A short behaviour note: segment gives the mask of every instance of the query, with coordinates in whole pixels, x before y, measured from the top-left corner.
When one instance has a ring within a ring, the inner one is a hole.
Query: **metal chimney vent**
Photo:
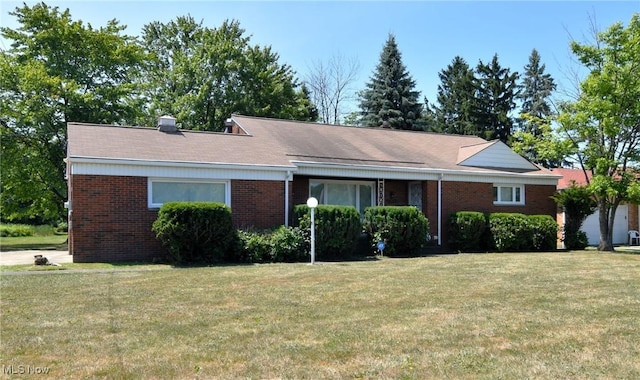
[[[157,126],[159,131],[169,133],[177,132],[178,130],[176,124],[176,118],[175,118],[171,116],[165,115],[158,118]]]

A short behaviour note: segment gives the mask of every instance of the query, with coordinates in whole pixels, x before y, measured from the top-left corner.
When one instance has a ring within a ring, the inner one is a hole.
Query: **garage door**
[[[628,205],[622,205],[617,208],[614,222],[613,241],[613,245],[628,244],[628,239],[627,235],[628,231]],[[598,211],[586,218],[581,229],[583,231],[587,234],[589,245],[593,245],[597,246],[599,243],[599,214]]]

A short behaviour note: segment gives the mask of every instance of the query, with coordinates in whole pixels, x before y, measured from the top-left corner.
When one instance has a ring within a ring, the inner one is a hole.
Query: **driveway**
[[[47,258],[51,262],[60,264],[73,262],[72,257],[68,251],[42,250],[25,250],[21,251],[16,251],[0,252],[0,265],[34,264],[34,255],[41,255]]]

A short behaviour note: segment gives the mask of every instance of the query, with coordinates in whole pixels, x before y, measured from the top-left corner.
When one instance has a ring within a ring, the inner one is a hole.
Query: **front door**
[[[409,191],[408,197],[409,205],[415,206],[421,211],[423,210],[422,205],[422,182],[416,181],[414,182],[410,182],[408,187]]]

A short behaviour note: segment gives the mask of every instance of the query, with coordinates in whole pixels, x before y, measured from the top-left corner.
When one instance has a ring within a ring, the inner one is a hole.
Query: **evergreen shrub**
[[[359,213],[355,207],[351,206],[318,205],[315,211],[315,249],[316,259],[321,260],[338,260],[348,258],[351,254],[355,244],[356,240],[362,232],[362,226]],[[307,205],[296,205],[294,209],[294,214],[299,226],[303,233],[309,235],[310,227],[310,211]]]
[[[152,229],[159,241],[168,248],[171,262],[177,265],[194,264],[208,264],[221,262],[225,260],[233,260],[238,257],[235,251],[237,247],[237,231],[233,226],[230,208],[223,203],[207,202],[167,202],[160,208],[157,219],[153,224]]]
[[[383,253],[388,256],[394,257],[412,255],[425,244],[429,231],[429,224],[427,219],[420,210],[413,206],[375,206],[365,209],[363,225],[363,230],[370,235],[372,244],[375,247],[379,241],[385,242],[386,247]]]
[[[482,243],[482,238],[486,229],[487,221],[484,213],[471,211],[459,211],[450,215],[450,242],[452,249],[464,252],[478,252],[483,248]]]
[[[529,223],[529,227],[531,231],[532,238],[531,245],[533,250],[540,250],[544,251],[555,250],[557,247],[557,241],[558,225],[556,220],[552,217],[548,215],[528,215]]]
[[[491,248],[495,249],[500,252],[509,251],[521,251],[530,249],[531,245],[532,237],[531,229],[529,227],[529,218],[523,214],[517,213],[490,213],[488,219],[488,230],[490,234],[490,238]]]

